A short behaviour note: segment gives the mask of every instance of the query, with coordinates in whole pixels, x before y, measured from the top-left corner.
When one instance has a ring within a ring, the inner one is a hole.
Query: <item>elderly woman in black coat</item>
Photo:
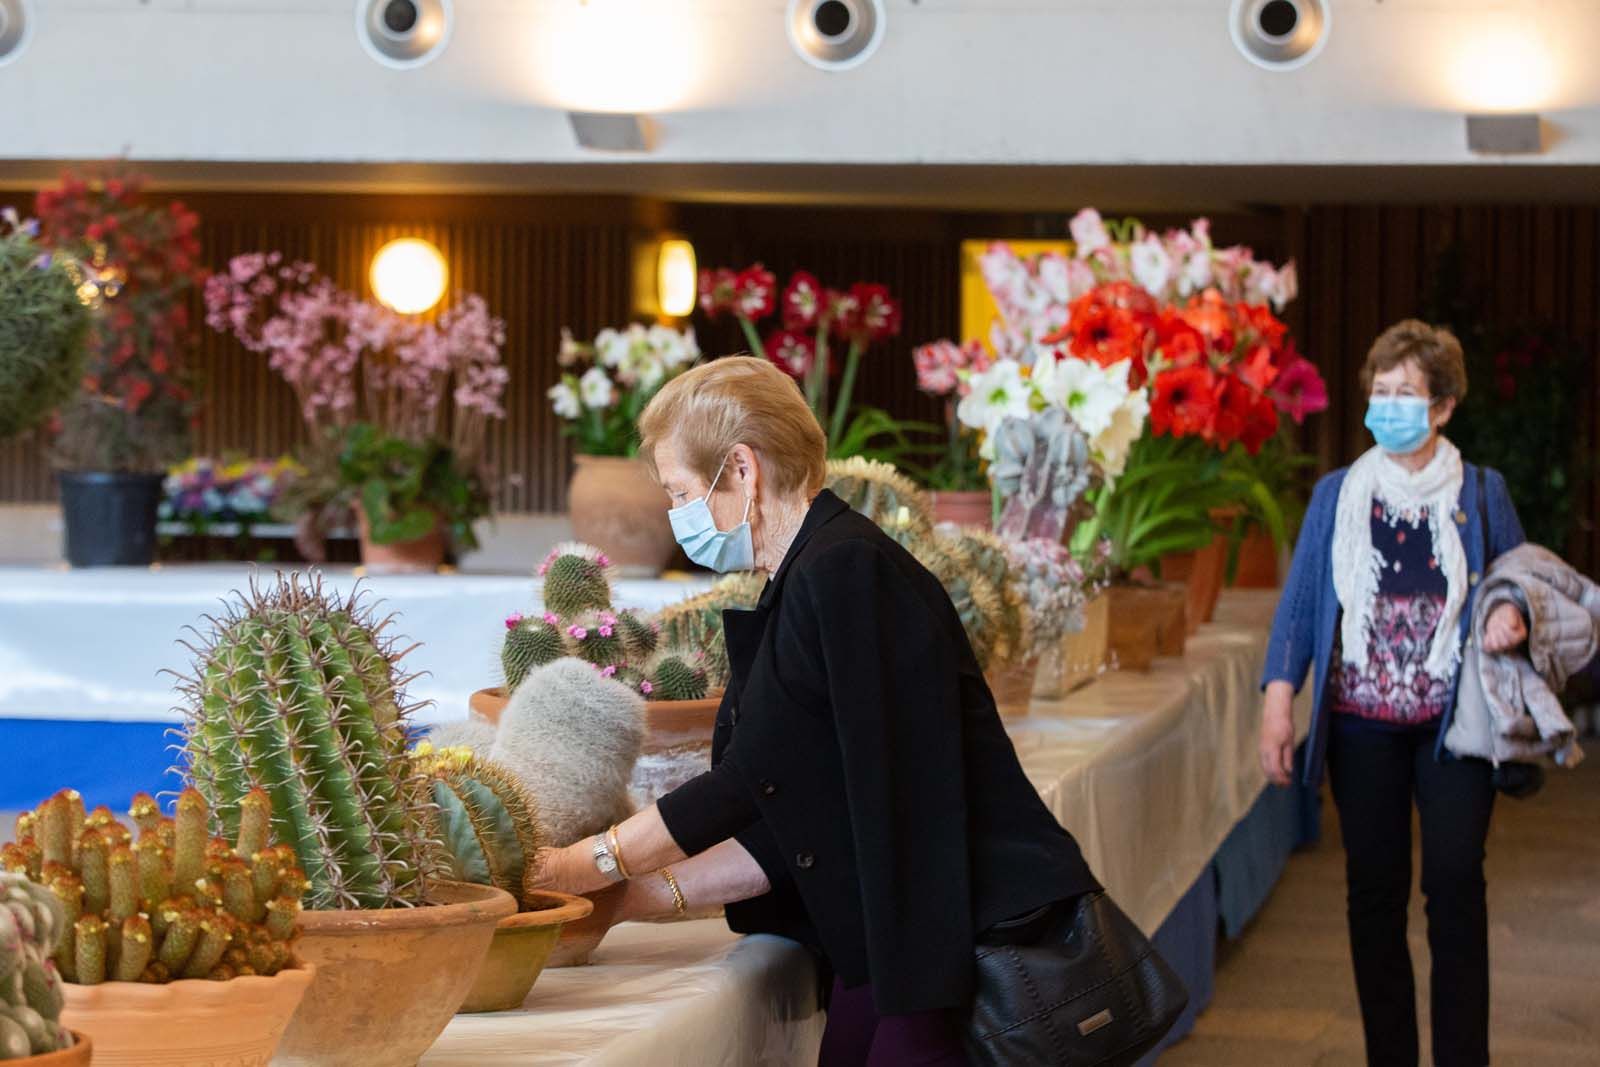
[[[756,609],[724,616],[732,676],[717,717],[711,768],[605,834],[543,855],[535,880],[542,886],[586,894],[628,878],[622,919],[724,903],[733,930],[786,935],[820,952],[835,973],[822,1064],[964,1063],[956,1022],[972,997],[974,947],[979,934],[998,922],[1098,889],[1074,841],[1054,819],[1021,768],[953,605],[938,581],[880,529],[823,488],[826,441],[795,384],[765,360],[734,356],[694,369],[666,385],[641,416],[642,454],[670,498],[674,530],[692,558],[718,570],[756,568],[771,576]]]

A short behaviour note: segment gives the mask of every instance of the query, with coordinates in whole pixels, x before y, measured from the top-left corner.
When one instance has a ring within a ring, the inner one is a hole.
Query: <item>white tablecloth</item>
[[[1255,758],[1259,676],[1274,594],[1233,593],[1224,598],[1215,624],[1200,629],[1183,660],[1158,660],[1150,674],[1111,673],[1063,701],[1035,704],[1029,717],[1007,722],[1025,769],[1053,811],[1079,840],[1092,867],[1124,909],[1147,931],[1154,931],[1203,871],[1230,830],[1244,817],[1265,784]],[[679,924],[628,924],[614,930],[598,950],[593,967],[549,972],[539,979],[523,1012],[456,1019],[423,1063],[427,1067],[482,1065],[814,1065],[822,1020],[814,1008],[812,966],[794,945],[767,937],[738,940],[718,920]]]

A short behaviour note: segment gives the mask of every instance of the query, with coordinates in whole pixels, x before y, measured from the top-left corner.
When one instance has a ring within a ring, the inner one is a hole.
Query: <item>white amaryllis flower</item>
[[[990,439],[1001,421],[1008,416],[1026,417],[1031,410],[1034,393],[1032,385],[1022,377],[1022,366],[1014,360],[1004,359],[996,362],[986,370],[969,377],[970,391],[957,406],[957,418],[967,426],[982,430]]]
[[[547,395],[552,402],[555,413],[563,419],[574,420],[578,418],[581,412],[580,399],[577,392],[568,381],[563,381],[549,388]]]
[[[1091,361],[1070,356],[1062,359],[1045,358],[1036,363],[1032,380],[1043,398],[1049,403],[1063,408],[1091,439],[1109,428],[1116,413],[1128,396],[1127,378],[1130,366],[1126,360],[1105,369]]]
[[[579,384],[579,393],[585,406],[592,409],[605,409],[613,403],[615,392],[611,378],[599,367],[592,367],[581,378]]]
[[[1131,449],[1143,434],[1149,412],[1148,392],[1142,388],[1130,392],[1114,412],[1111,421],[1103,431],[1091,437],[1090,446],[1105,475],[1108,488],[1124,472]]]
[[[1153,233],[1148,233],[1132,245],[1129,252],[1131,270],[1135,281],[1150,294],[1157,297],[1163,297],[1172,279],[1173,264],[1172,259],[1159,236]]]
[[[1069,222],[1069,228],[1075,244],[1075,254],[1078,259],[1086,259],[1097,251],[1110,245],[1111,240],[1100,215],[1094,208],[1084,208]]]
[[[648,344],[665,368],[675,368],[681,365],[693,362],[700,354],[692,327],[681,333],[669,327],[658,325],[650,327],[648,334]]]
[[[604,328],[597,334],[594,344],[598,361],[605,367],[616,367],[621,365],[627,357],[631,341],[626,334],[611,328]]]

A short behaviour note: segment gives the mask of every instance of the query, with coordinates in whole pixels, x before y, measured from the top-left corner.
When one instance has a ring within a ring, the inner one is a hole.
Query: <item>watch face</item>
[[[603,873],[610,874],[617,870],[617,864],[614,858],[608,854],[599,856],[597,860],[598,869]]]

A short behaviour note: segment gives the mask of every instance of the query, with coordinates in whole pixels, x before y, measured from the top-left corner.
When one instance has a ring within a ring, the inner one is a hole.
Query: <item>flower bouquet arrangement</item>
[[[556,414],[564,421],[563,432],[575,441],[578,451],[585,455],[622,457],[635,455],[637,447],[635,424],[644,407],[665,382],[697,364],[702,357],[692,327],[681,331],[663,325],[646,326],[635,324],[622,330],[602,329],[590,343],[579,342],[564,328],[558,358],[563,376],[547,393]]]
[[[800,382],[807,400],[827,435],[829,457],[838,458],[862,455],[893,460],[917,450],[905,433],[910,428],[877,408],[852,409],[852,398],[862,356],[868,349],[901,333],[901,307],[883,284],[858,282],[842,290],[827,288],[810,272],[795,271],[780,293],[775,275],[758,262],[740,271],[723,268],[703,270],[700,277],[700,307],[712,319],[731,314],[739,323],[753,355],[766,358]],[[777,313],[777,325],[763,336],[758,324]],[[834,353],[841,344],[846,352],[841,362]],[[840,376],[836,391],[833,376]]]
[[[226,272],[213,275],[204,289],[208,325],[235,337],[247,351],[268,355],[269,365],[293,389],[312,439],[305,453],[308,472],[283,499],[284,505],[302,508],[314,527],[326,523],[338,510],[360,505],[377,544],[407,543],[441,525],[450,532],[457,550],[477,547],[471,523],[490,512],[484,452],[489,422],[506,416],[501,400],[509,375],[500,358],[506,330],[479,295],[468,295],[430,324],[341,290],[311,263],[286,261],[279,252],[235,256]]]
[[[193,457],[170,468],[163,484],[164,497],[158,510],[162,521],[181,522],[196,536],[203,536],[218,523],[238,523],[241,536],[247,537],[251,526],[268,520],[275,504],[289,482],[305,474],[305,468],[291,457],[283,456],[275,460],[228,457],[219,460],[208,457]]]

